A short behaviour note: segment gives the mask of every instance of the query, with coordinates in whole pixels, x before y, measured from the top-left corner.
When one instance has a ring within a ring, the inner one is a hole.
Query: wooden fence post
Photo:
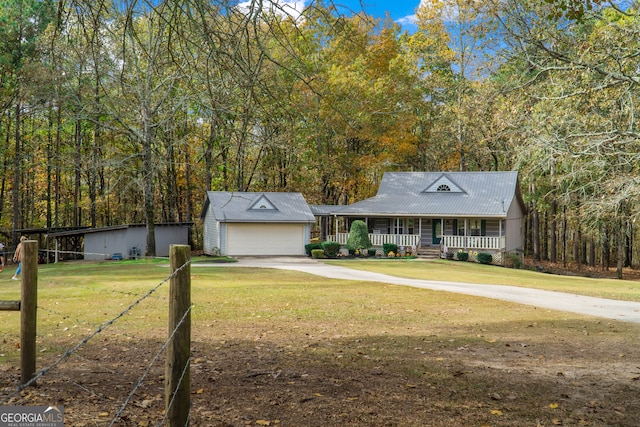
[[[21,316],[21,379],[23,385],[27,383],[34,377],[36,362],[36,337],[37,291],[38,246],[38,242],[33,240],[22,241],[21,295],[21,302],[20,306]]]
[[[191,322],[190,308],[191,304],[190,265],[185,265],[190,259],[191,254],[189,245],[170,245],[170,265],[172,277],[170,282],[168,334],[173,336],[167,347],[165,369],[165,403],[168,425],[174,427],[185,427],[188,423],[190,408],[190,374],[189,370]]]

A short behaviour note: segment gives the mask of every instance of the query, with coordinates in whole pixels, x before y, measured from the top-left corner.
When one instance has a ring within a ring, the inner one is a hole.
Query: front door
[[[433,220],[432,221],[432,244],[435,245],[439,245],[441,240],[442,232],[442,220],[440,219],[435,219]]]

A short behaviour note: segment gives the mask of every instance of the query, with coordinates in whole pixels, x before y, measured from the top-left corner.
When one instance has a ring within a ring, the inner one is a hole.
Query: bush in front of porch
[[[349,235],[345,247],[350,250],[362,252],[373,246],[370,239],[368,234],[368,230],[367,226],[365,222],[361,220],[355,220],[351,225]]]
[[[395,256],[398,252],[398,245],[393,243],[384,243],[383,246],[383,256]]]

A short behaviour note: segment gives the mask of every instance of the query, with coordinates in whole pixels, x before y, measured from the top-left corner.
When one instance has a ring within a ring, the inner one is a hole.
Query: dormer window
[[[448,185],[444,184],[442,184],[438,186],[436,191],[439,192],[450,192],[451,190],[451,189]]]

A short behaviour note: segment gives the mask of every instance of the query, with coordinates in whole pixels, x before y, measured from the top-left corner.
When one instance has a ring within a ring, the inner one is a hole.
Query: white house
[[[246,255],[305,255],[304,245],[309,243],[311,226],[315,222],[315,218],[301,193],[267,192],[223,192],[209,191],[206,196],[201,215],[203,222],[203,249],[205,254],[239,256]]]
[[[345,206],[335,206],[330,213],[335,222],[332,233],[328,233],[326,238],[344,244],[347,240],[350,222],[363,219],[368,225],[371,241],[376,247],[385,243],[395,243],[401,246],[419,249],[445,247],[450,251],[492,252],[495,262],[503,262],[505,253],[521,250],[524,245],[523,221],[526,209],[521,196],[517,171],[501,172],[385,172],[376,196]],[[328,211],[325,205],[323,212]]]

